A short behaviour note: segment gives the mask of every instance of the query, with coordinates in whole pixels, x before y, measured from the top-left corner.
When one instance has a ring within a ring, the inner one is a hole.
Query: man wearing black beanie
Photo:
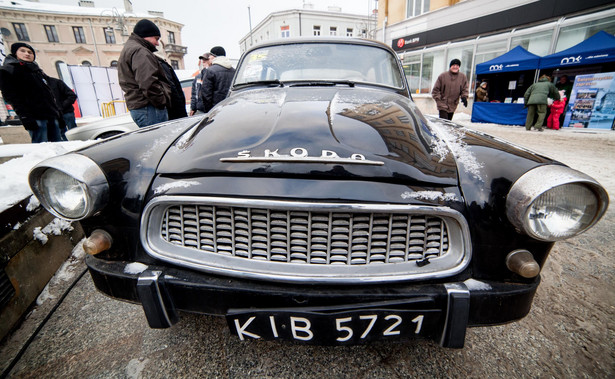
[[[161,35],[159,28],[150,20],[142,19],[135,25],[133,32],[124,46],[118,62],[118,73],[120,85],[124,93],[127,107],[134,121],[140,128],[168,120],[167,106],[171,101],[171,86],[157,57],[153,54],[157,49]]]
[[[468,89],[468,83],[467,78],[464,74],[460,72],[460,67],[461,63],[459,59],[452,59],[449,65],[449,70],[439,75],[433,88],[432,92],[432,96],[436,103],[440,118],[451,120],[459,102],[460,97],[465,107],[467,107]]]

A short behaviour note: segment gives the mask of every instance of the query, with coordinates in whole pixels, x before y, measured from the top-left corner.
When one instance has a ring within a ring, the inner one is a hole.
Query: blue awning
[[[511,72],[531,70],[535,70],[538,68],[540,57],[529,52],[521,46],[518,46],[502,55],[486,62],[476,65],[476,72],[478,75],[504,72]]]
[[[615,61],[615,36],[603,31],[600,31],[591,37],[568,49],[541,58],[539,68],[549,68],[575,66]]]

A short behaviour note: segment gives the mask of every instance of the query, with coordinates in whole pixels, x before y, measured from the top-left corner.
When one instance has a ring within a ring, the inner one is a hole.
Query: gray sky
[[[186,69],[198,69],[198,56],[217,45],[223,46],[227,52],[227,57],[236,59],[240,57],[239,40],[249,33],[250,27],[248,12],[249,5],[253,28],[271,12],[290,9],[302,9],[304,2],[313,4],[315,10],[327,10],[328,6],[336,6],[341,7],[343,13],[367,15],[377,6],[376,0],[224,0],[220,1],[202,0],[132,0],[134,12],[145,12],[149,10],[162,11],[166,18],[184,24],[182,31],[182,44],[188,47],[188,54],[184,57]],[[109,7],[124,8],[124,0],[94,0],[96,7]],[[68,5],[77,5],[79,0],[39,0],[40,3],[50,3]]]

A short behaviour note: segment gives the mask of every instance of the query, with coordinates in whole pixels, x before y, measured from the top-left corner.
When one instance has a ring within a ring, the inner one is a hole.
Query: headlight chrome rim
[[[85,156],[75,153],[70,153],[65,155],[54,157],[46,160],[36,165],[29,173],[29,183],[32,190],[43,206],[51,213],[58,217],[73,221],[77,221],[88,217],[98,212],[107,203],[109,195],[109,186],[105,175],[101,168],[92,160]],[[76,181],[83,190],[84,204],[83,210],[74,215],[66,214],[60,210],[53,206],[54,201],[49,198],[49,194],[44,188],[42,181],[44,174],[49,170],[53,170],[58,171],[68,176]]]
[[[545,165],[532,169],[519,178],[512,186],[506,200],[506,214],[510,222],[519,230],[538,240],[551,242],[570,238],[580,234],[591,228],[604,214],[608,206],[609,201],[607,192],[596,180],[585,174],[565,166],[555,165]],[[584,186],[594,195],[597,204],[595,213],[590,221],[580,228],[568,234],[560,236],[544,236],[534,231],[529,221],[529,214],[533,205],[543,195],[552,190],[567,185],[577,185]]]

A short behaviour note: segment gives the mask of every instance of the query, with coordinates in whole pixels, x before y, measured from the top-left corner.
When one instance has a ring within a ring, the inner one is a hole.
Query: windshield
[[[379,47],[340,43],[300,43],[296,44],[264,47],[250,52],[244,59],[238,70],[234,85],[238,85],[261,82],[290,82],[297,81],[320,82],[326,81],[337,82],[368,83],[382,85],[397,88],[403,88],[403,83],[396,57],[388,51]]]

